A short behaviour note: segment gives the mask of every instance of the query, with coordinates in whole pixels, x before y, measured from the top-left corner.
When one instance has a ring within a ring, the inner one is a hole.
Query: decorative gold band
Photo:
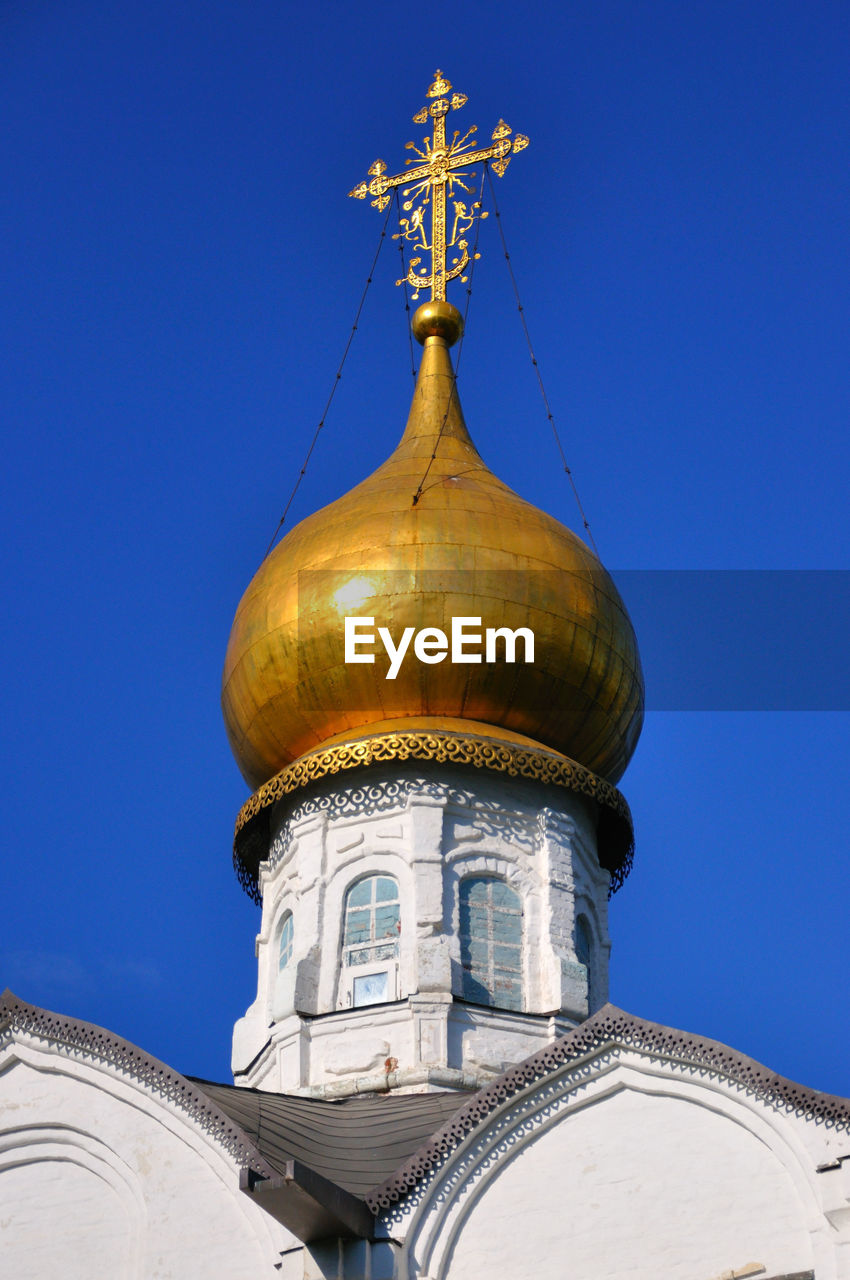
[[[614,786],[575,761],[548,751],[516,746],[473,735],[451,732],[392,732],[330,746],[301,757],[265,783],[248,800],[237,815],[234,848],[234,864],[240,880],[249,895],[259,902],[258,878],[259,864],[268,854],[268,812],[275,803],[311,783],[340,772],[380,763],[416,760],[469,766],[559,786],[594,800],[599,806],[598,846],[600,864],[612,873],[611,891],[618,889],[630,871],[633,855],[633,831],[630,810],[624,797]]]

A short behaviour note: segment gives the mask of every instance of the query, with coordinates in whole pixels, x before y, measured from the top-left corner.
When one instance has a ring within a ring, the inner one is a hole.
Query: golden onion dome
[[[595,555],[564,525],[518,496],[486,467],[469,436],[458,399],[449,348],[462,331],[461,314],[446,302],[431,302],[417,310],[413,330],[424,349],[407,426],[398,447],[381,467],[346,495],[299,523],[263,561],[238,607],[227,650],[223,682],[223,710],[234,756],[250,786],[258,787],[301,756],[322,746],[400,729],[475,734],[505,742],[553,749],[613,783],[622,775],[637,743],[643,716],[643,682],[634,632],[618,591]],[[375,655],[372,663],[345,662],[344,617],[373,618],[373,632],[383,625],[397,644],[405,628],[438,628],[450,636],[453,618],[481,618],[481,628],[529,628],[534,634],[534,662],[523,662],[524,642],[519,639],[513,664],[498,645],[492,662],[419,661],[410,648],[394,679],[388,679],[389,660],[380,641],[357,650]]]

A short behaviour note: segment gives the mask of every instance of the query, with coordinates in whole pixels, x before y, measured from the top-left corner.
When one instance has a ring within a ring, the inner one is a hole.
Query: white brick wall
[[[504,1280],[533,1275],[536,1280],[656,1280],[720,1280],[753,1265],[752,1276],[769,1277],[814,1269],[816,1280],[848,1280],[850,1273],[849,1180],[836,1192],[828,1184],[833,1171],[822,1168],[841,1151],[850,1157],[850,1134],[772,1106],[712,1073],[625,1050],[599,1052],[595,1060],[551,1075],[496,1110],[410,1197],[385,1215],[384,1230],[403,1241],[399,1280],[459,1280],[472,1275]]]
[[[0,1274],[19,1280],[41,1280],[48,1276],[72,1280],[256,1280],[275,1277],[281,1251],[293,1243],[291,1236],[239,1192],[239,1166],[185,1114],[122,1072],[24,1039],[0,1054]]]
[[[233,1070],[239,1082],[269,1089],[341,1092],[377,1086],[381,1044],[398,1063],[397,1087],[428,1087],[426,1067],[468,1075],[467,1084],[482,1083],[494,1074],[486,1062],[515,1063],[587,1014],[587,974],[575,954],[574,924],[577,910],[587,917],[594,944],[593,992],[597,1006],[607,999],[608,952],[607,909],[608,874],[597,866],[593,803],[564,790],[477,771],[418,765],[376,767],[316,785],[305,800],[278,809],[269,861],[262,866],[263,917],[257,942],[258,988],[255,1002],[234,1029]],[[465,1038],[449,1032],[451,996],[462,994],[457,900],[462,877],[479,874],[502,876],[518,893],[523,905],[523,1013],[512,1020],[501,1013],[475,1012],[477,1022],[490,1020],[487,1052],[477,1032]],[[395,876],[402,896],[397,982],[398,1003],[391,1008],[349,1009],[350,991],[339,968],[344,897],[353,881],[377,873]],[[287,911],[294,916],[294,950],[290,970],[278,975],[279,928]],[[426,1028],[409,999],[424,995],[439,1005]],[[344,1032],[348,1047],[342,1058],[331,1042]]]

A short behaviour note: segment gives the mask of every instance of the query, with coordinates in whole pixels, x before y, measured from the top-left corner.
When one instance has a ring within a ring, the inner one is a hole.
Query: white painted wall
[[[22,1040],[7,1047],[0,1058],[0,1274],[20,1280],[41,1280],[48,1275],[70,1280],[254,1280],[276,1277],[281,1251],[293,1243],[291,1236],[239,1192],[239,1165],[183,1111],[122,1072],[36,1041]]]
[[[374,1074],[393,1058],[410,1087],[421,1087],[428,1067],[467,1076],[467,1086],[480,1085],[508,1063],[518,1061],[588,1015],[588,971],[577,961],[574,929],[577,912],[586,915],[593,940],[593,993],[597,1006],[607,999],[608,962],[607,899],[609,876],[596,862],[595,805],[563,789],[473,770],[419,765],[378,766],[316,784],[300,802],[278,805],[269,860],[260,868],[264,915],[257,940],[258,984],[256,1000],[234,1030],[233,1069],[238,1082],[267,1089],[339,1093],[377,1085]],[[451,999],[462,994],[457,902],[462,878],[480,873],[501,876],[518,892],[523,905],[523,1017],[479,1011],[474,1033],[465,1038],[449,1031]],[[368,874],[393,875],[399,884],[402,904],[398,960],[390,975],[396,1005],[350,1010],[350,988],[340,964],[344,896],[352,883]],[[294,949],[291,964],[281,975],[278,970],[280,928],[288,911],[294,918]],[[345,1035],[347,1046],[342,1056],[316,1020],[333,1016],[326,1031]],[[434,1004],[427,1027],[410,997]],[[479,1033],[481,1018],[491,1024],[486,1044]]]
[[[399,1280],[456,1280],[476,1274],[502,1280],[533,1274],[537,1280],[624,1280],[715,1280],[757,1263],[764,1278],[813,1269],[818,1280],[846,1280],[850,1275],[850,1238],[846,1180],[842,1208],[823,1167],[838,1151],[850,1158],[850,1134],[770,1106],[712,1073],[618,1050],[546,1078],[501,1108],[453,1152],[416,1193],[385,1215],[384,1226],[393,1237],[405,1237]]]
[[[563,1280],[564,1246],[568,1243],[571,1275],[615,1280],[659,1274],[670,1280],[708,1279],[758,1260],[767,1275],[806,1270],[813,1262],[803,1198],[777,1157],[747,1130],[690,1101],[625,1091],[572,1116],[569,1123],[546,1131],[511,1155],[470,1210],[440,1273],[448,1277],[484,1274],[495,1280],[513,1278],[527,1262],[528,1241],[534,1241],[536,1280]]]

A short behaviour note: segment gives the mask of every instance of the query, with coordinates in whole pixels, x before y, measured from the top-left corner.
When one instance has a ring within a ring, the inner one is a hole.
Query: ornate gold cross
[[[413,299],[418,298],[420,290],[430,286],[432,300],[446,300],[446,283],[456,278],[466,279],[463,273],[471,258],[466,235],[478,217],[485,217],[479,201],[455,199],[456,187],[472,195],[471,183],[475,176],[466,166],[481,161],[492,161],[496,174],[503,176],[512,155],[527,147],[529,139],[520,133],[511,137],[512,129],[500,119],[488,147],[475,148],[475,124],[462,136],[455,130],[451,144],[446,141],[446,115],[467,103],[466,94],[451,93],[452,85],[438,70],[426,94],[431,101],[412,118],[415,123],[427,123],[429,115],[433,121],[433,137],[424,139],[424,151],[411,142],[405,144],[419,159],[408,158],[406,164],[415,166],[388,178],[386,163],[378,158],[368,170],[369,181],[363,181],[348,194],[360,200],[372,195],[371,205],[383,211],[391,199],[391,189],[407,184],[402,192],[404,217],[400,219],[401,231],[393,237],[406,239],[413,248],[431,254],[431,271],[417,270],[423,257],[411,257],[406,277],[396,281],[400,285],[406,279],[414,288]],[[447,239],[447,199],[454,205],[451,230]],[[426,239],[426,213],[431,204],[431,242]],[[456,249],[455,256],[447,264],[447,250]]]

